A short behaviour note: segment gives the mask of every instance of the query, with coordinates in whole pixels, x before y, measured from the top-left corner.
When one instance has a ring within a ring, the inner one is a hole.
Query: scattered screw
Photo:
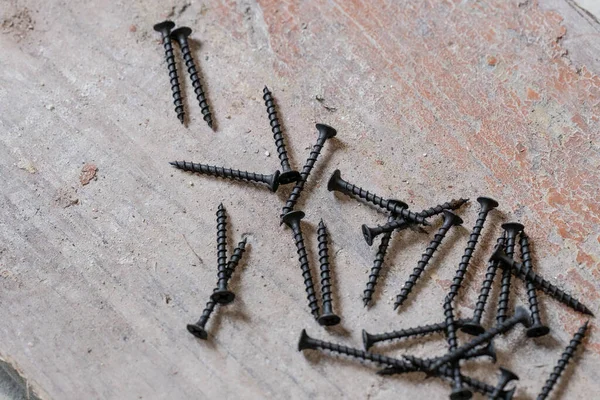
[[[217,239],[218,277],[217,290],[212,294],[211,299],[220,304],[229,304],[234,300],[235,294],[227,289],[227,231],[226,222],[227,218],[224,206],[221,202],[218,207],[217,214]]]
[[[280,217],[281,219],[286,214],[292,211],[302,192],[305,184],[314,166],[327,139],[331,138],[336,136],[337,132],[334,128],[324,124],[316,124],[316,128],[319,132],[317,141],[313,147],[298,179],[283,208]]]
[[[436,250],[441,243],[449,229],[453,226],[462,224],[462,219],[452,212],[448,210],[443,210],[444,218],[443,224],[439,229],[423,254],[416,268],[414,268],[413,272],[405,283],[400,294],[397,295],[394,307],[395,310],[404,302],[424,270]]]
[[[212,294],[211,299],[222,305],[228,304],[232,302],[235,298],[235,294],[227,289],[228,283],[231,277],[231,273],[229,272],[231,268],[230,264],[233,263],[237,265],[242,256],[245,251],[245,247],[247,239],[245,238],[239,242],[232,255],[225,271],[223,274],[219,273],[219,279],[218,283],[217,290]]]
[[[526,286],[530,312],[532,317],[532,326],[527,331],[527,337],[540,337],[549,333],[550,329],[542,323],[538,303],[536,289],[532,282],[526,282]],[[532,262],[529,244],[529,239],[525,232],[521,232],[520,237],[520,245],[523,264],[527,271],[533,271],[533,262]]]
[[[300,178],[300,174],[298,171],[292,170],[289,161],[281,127],[277,114],[273,97],[266,85],[263,90],[263,97],[267,110],[268,115],[278,154],[282,168],[282,172],[280,176],[280,183],[285,185],[286,184],[298,181]]]
[[[491,394],[489,398],[491,400],[497,400],[501,399],[501,395],[503,391],[505,386],[510,382],[514,380],[519,380],[519,378],[516,374],[509,370],[502,367],[499,367],[501,375],[495,389],[494,393]],[[511,389],[513,390],[505,393],[510,393],[510,397],[511,399],[515,389]]]
[[[503,322],[507,317],[510,298],[511,274],[510,270],[504,269],[502,274],[500,294],[499,296],[496,320],[499,323]],[[514,252],[516,236],[524,229],[524,225],[514,222],[502,224],[502,228],[506,231],[505,252],[511,259],[514,258]]]
[[[175,109],[178,118],[183,125],[184,121],[184,115],[185,115],[181,96],[181,92],[175,60],[170,36],[171,30],[175,25],[172,21],[167,20],[154,25],[154,30],[161,33],[163,45],[165,52],[165,56],[169,73],[170,82],[174,101]]]
[[[586,323],[580,327],[573,337],[560,358],[538,396],[536,400],[545,400],[550,393],[557,382],[560,376],[575,353],[585,336],[588,326],[587,320]]]
[[[333,313],[332,308],[331,283],[330,270],[329,265],[327,235],[328,237],[327,229],[322,220],[321,220],[318,226],[317,235],[318,233],[318,249],[321,274],[321,287],[323,312],[318,319],[319,324],[325,326],[331,326],[339,324],[340,320],[339,316]]]
[[[486,331],[481,324],[482,317],[492,284],[495,277],[499,262],[490,260],[488,263],[486,274],[479,293],[472,319],[461,327],[461,330],[466,333],[471,335],[476,336]],[[503,247],[505,242],[505,233],[497,239],[496,247]]]
[[[446,325],[446,334],[450,352],[455,351],[458,346],[456,331],[456,326],[453,312],[452,303],[453,296],[448,295],[445,300],[443,305]],[[458,360],[451,364],[451,368],[454,376],[453,379],[453,387],[450,398],[453,400],[471,399],[472,395],[471,391],[463,387],[463,383],[461,377],[462,375],[460,371],[459,361]]]
[[[283,216],[283,221],[292,231],[298,254],[308,300],[310,309],[315,319],[319,319],[319,308],[318,303],[314,289],[313,281],[307,254],[304,243],[300,221],[304,218],[305,213],[301,211],[293,211]]]
[[[530,315],[523,307],[518,307],[512,317],[505,320],[503,323],[499,324],[476,337],[471,341],[458,348],[454,351],[450,352],[444,356],[438,358],[431,366],[429,370],[433,371],[437,370],[441,366],[445,364],[454,362],[460,359],[470,350],[493,339],[497,335],[508,331],[518,323],[529,326]]]
[[[388,200],[367,191],[342,179],[341,174],[339,170],[335,170],[328,183],[328,191],[337,191],[350,196],[354,196],[367,201],[383,209],[396,214],[409,221],[425,225],[430,225],[424,218],[412,212],[406,208],[402,208],[397,202]]]
[[[220,177],[222,178],[235,179],[256,182],[267,184],[272,192],[276,192],[279,186],[279,170],[270,175],[257,174],[250,172],[233,169],[183,161],[174,161],[169,163],[181,170]]]
[[[383,341],[406,338],[410,337],[427,335],[433,333],[444,332],[446,329],[446,322],[420,326],[379,334],[370,334],[363,329],[362,334],[365,350],[369,350],[370,347],[376,343]],[[455,324],[460,327],[466,320],[459,319],[455,321]]]
[[[562,303],[570,307],[579,312],[593,316],[592,311],[571,295],[562,290],[531,270],[527,270],[522,264],[516,262],[506,255],[502,248],[496,248],[489,260],[497,260],[501,263],[499,265],[504,269],[511,269],[513,275],[526,282],[532,282],[536,289],[540,290]]]
[[[476,199],[480,203],[480,207],[478,217],[469,237],[467,244],[452,283],[449,294],[452,298],[456,296],[460,288],[470,262],[472,256],[484,226],[487,216],[490,211],[498,206],[498,202],[488,197],[480,197]]]
[[[207,102],[193,58],[189,46],[188,37],[192,32],[191,28],[187,27],[180,27],[171,32],[171,37],[179,43],[182,55],[189,73],[200,108],[203,115],[203,118],[211,129],[213,128],[213,122],[209,106]]]

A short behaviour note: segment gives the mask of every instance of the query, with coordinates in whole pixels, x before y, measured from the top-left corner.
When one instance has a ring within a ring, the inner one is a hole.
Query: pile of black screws
[[[541,319],[537,294],[538,290],[582,314],[593,315],[591,311],[577,299],[534,272],[529,239],[520,223],[514,222],[502,224],[503,233],[497,240],[493,253],[489,260],[472,318],[459,318],[455,316],[455,303],[489,213],[499,205],[496,201],[487,197],[478,197],[479,212],[448,292],[443,302],[443,321],[434,324],[405,328],[390,332],[374,334],[362,330],[364,350],[310,338],[303,329],[297,349],[326,350],[375,363],[385,367],[378,371],[378,375],[394,375],[412,372],[424,372],[429,376],[439,377],[451,383],[450,399],[470,399],[474,391],[493,399],[511,399],[517,388],[505,389],[510,382],[518,379],[518,375],[500,366],[498,384],[492,385],[461,373],[462,361],[486,357],[496,362],[495,339],[519,325],[525,326],[527,337],[534,338],[546,335],[551,331]],[[267,112],[282,170],[267,175],[184,161],[175,161],[170,164],[184,171],[230,179],[240,182],[264,184],[274,193],[281,184],[295,184],[280,214],[280,222],[290,228],[296,248],[310,312],[321,326],[339,325],[341,318],[333,311],[332,296],[332,274],[330,269],[327,228],[322,219],[317,228],[322,310],[315,290],[309,260],[305,246],[302,225],[306,213],[294,209],[326,141],[336,136],[337,131],[328,125],[317,124],[318,137],[301,171],[294,170],[290,164],[273,97],[266,86],[263,91]],[[389,216],[386,224],[372,227],[365,224],[361,228],[364,239],[370,247],[380,234],[380,241],[363,297],[363,304],[366,308],[371,304],[393,233],[417,225],[427,226],[432,224],[427,219],[440,215],[442,223],[425,249],[420,259],[396,297],[394,309],[401,308],[450,230],[464,221],[455,213],[468,199],[452,200],[419,212],[409,210],[408,205],[400,200],[386,199],[342,179],[340,171],[335,169],[328,182],[328,189],[374,205]],[[201,339],[207,339],[206,323],[217,304],[230,304],[236,297],[227,285],[245,250],[246,240],[241,241],[227,263],[225,208],[220,204],[217,214],[217,246],[218,282],[198,322],[186,326],[190,333]],[[427,359],[406,355],[399,359],[371,352],[373,346],[380,342],[444,332],[448,345],[448,353]],[[575,334],[538,396],[538,400],[546,398],[582,341],[588,327],[587,321]],[[482,318],[499,268],[500,294],[496,310],[495,325],[487,328],[482,325]],[[522,281],[526,287],[529,309],[517,307],[511,316],[509,312],[513,276]],[[166,48],[171,26],[166,21],[155,28],[162,32],[168,61],[173,51]],[[457,334],[458,330],[474,336],[472,340],[459,345]],[[514,260],[518,243],[522,264]]]

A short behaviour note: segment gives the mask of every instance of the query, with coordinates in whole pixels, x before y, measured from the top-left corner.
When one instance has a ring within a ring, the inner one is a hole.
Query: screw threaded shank
[[[217,250],[218,272],[218,284],[219,290],[226,290],[227,284],[227,227],[226,225],[227,217],[225,209],[222,203],[219,206],[216,214],[217,218]]]
[[[498,324],[507,319],[510,298],[511,276],[510,270],[503,269],[502,273],[500,294],[499,296],[496,320]],[[502,225],[503,229],[507,232],[506,236],[505,249],[506,254],[512,259],[514,258],[515,243],[517,234],[523,229],[523,225],[516,223],[508,223]]]
[[[181,50],[184,61],[191,79],[194,90],[202,112],[204,121],[212,128],[213,126],[212,116],[197,70],[189,46],[187,38],[183,40],[179,40]]]
[[[379,342],[418,336],[423,336],[435,333],[444,332],[447,326],[445,321],[440,323],[432,324],[414,327],[378,334],[370,334],[363,329],[363,343],[365,347],[366,351],[374,344]],[[455,321],[456,326],[461,326],[466,320],[460,319]]]
[[[165,58],[167,65],[175,110],[178,118],[183,124],[185,112],[184,111],[179,81],[175,59],[170,35],[171,29],[176,25],[171,21],[164,21],[154,26],[155,30],[161,33],[162,41],[165,52]]]
[[[284,173],[291,170],[283,135],[277,113],[274,100],[271,93],[267,87],[265,86],[263,90],[263,99],[264,99],[271,128],[281,166]]]
[[[527,331],[529,337],[536,337],[543,336],[549,332],[549,328],[542,324],[536,290],[534,284],[531,282],[526,282],[527,298],[528,296],[529,307],[532,318],[532,327]],[[533,265],[529,243],[529,239],[525,232],[521,232],[520,237],[521,256],[522,256],[523,265],[527,271],[533,271]]]
[[[320,266],[321,283],[322,303],[323,312],[319,320],[322,325],[329,326],[338,324],[341,320],[337,315],[333,314],[331,287],[331,281],[328,252],[328,238],[327,229],[322,220],[321,220],[318,226],[317,235],[318,233],[318,251]]]

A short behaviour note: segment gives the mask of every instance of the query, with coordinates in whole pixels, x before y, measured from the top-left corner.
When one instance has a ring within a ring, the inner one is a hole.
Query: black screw
[[[187,328],[189,332],[198,338],[205,340],[207,339],[207,333],[205,329],[205,326],[209,319],[217,304],[216,302],[211,299],[207,302],[206,306],[197,322],[193,324],[188,324]],[[227,265],[227,270],[228,280],[233,275],[244,251],[246,241],[245,239],[239,243]],[[213,292],[217,291],[218,288],[214,288]]]
[[[453,296],[448,295],[445,300],[443,305],[445,318],[447,342],[448,343],[450,352],[455,351],[458,346],[456,331],[456,327],[453,310],[452,303]],[[450,397],[452,400],[469,399],[472,397],[472,392],[464,387],[462,382],[459,361],[457,360],[450,366],[454,375],[453,380],[453,389]]]
[[[185,112],[184,111],[178,75],[175,60],[173,49],[170,36],[171,30],[175,25],[172,21],[167,20],[154,25],[154,30],[161,33],[162,40],[167,64],[176,113],[178,118],[183,125]]]
[[[313,147],[298,179],[283,208],[280,217],[281,218],[286,214],[292,211],[302,192],[305,184],[315,164],[326,141],[328,139],[336,136],[337,132],[334,128],[324,124],[316,124],[316,128],[319,133],[317,141]]]
[[[439,323],[414,327],[380,334],[370,334],[363,329],[362,334],[365,350],[369,350],[371,346],[378,342],[405,338],[417,336],[422,336],[434,333],[443,332],[446,330],[446,322]],[[460,327],[466,320],[459,319],[455,321],[456,326]]]
[[[510,298],[511,274],[510,270],[504,269],[502,274],[500,294],[499,296],[496,320],[498,324],[502,322],[507,318]],[[514,258],[514,253],[516,237],[524,228],[522,224],[514,222],[502,224],[502,228],[506,231],[505,252],[511,259]]]
[[[332,311],[331,280],[328,253],[328,236],[327,229],[322,220],[320,220],[317,231],[318,237],[318,251],[320,264],[321,278],[321,287],[323,312],[318,319],[319,324],[325,326],[331,326],[339,324],[341,318]]]
[[[384,225],[379,225],[375,227],[370,227],[365,224],[362,225],[362,230],[365,240],[369,246],[371,246],[375,237],[383,233],[389,233],[398,230],[404,230],[407,226],[407,221],[403,219],[391,219]],[[427,218],[439,214],[445,210],[454,210],[459,208],[469,200],[467,199],[461,199],[456,200],[454,199],[449,202],[429,208],[416,214],[422,217]],[[389,200],[395,202],[400,205],[406,204],[398,200]]]
[[[480,203],[480,207],[478,217],[469,237],[467,245],[465,249],[457,270],[453,279],[453,282],[450,288],[449,296],[454,297],[457,295],[460,288],[470,262],[472,256],[484,226],[487,216],[490,211],[498,206],[498,202],[488,197],[480,197],[476,199]]]
[[[263,99],[265,100],[265,104],[267,108],[267,112],[276,146],[278,155],[282,169],[280,177],[280,183],[284,185],[298,181],[300,178],[300,174],[298,171],[292,170],[289,161],[283,135],[277,114],[274,100],[271,93],[267,87],[265,86],[263,90]]]
[[[305,213],[301,211],[293,211],[283,216],[283,221],[292,231],[298,254],[308,300],[310,309],[315,319],[319,319],[319,308],[317,298],[315,293],[313,281],[307,254],[303,238],[300,221],[304,218]]]
[[[203,118],[211,129],[213,128],[213,123],[211,113],[200,80],[188,43],[188,36],[192,33],[192,29],[188,27],[180,27],[171,32],[171,37],[179,43],[183,58],[187,67],[201,111],[203,115]]]
[[[383,209],[396,214],[409,221],[425,225],[430,225],[424,218],[403,207],[395,201],[390,201],[367,191],[342,179],[341,174],[339,170],[335,170],[328,182],[328,191],[338,191],[349,196],[354,196],[367,201]]]
[[[448,231],[453,226],[462,224],[462,219],[452,212],[448,210],[443,210],[444,218],[443,224],[439,229],[423,254],[417,266],[413,271],[409,278],[405,283],[400,294],[398,294],[394,305],[394,309],[397,309],[406,299],[408,295],[419,278]]]
[[[502,398],[507,398],[505,397],[501,397],[503,391],[505,386],[510,382],[514,380],[519,380],[519,378],[516,374],[509,370],[502,367],[499,368],[501,375],[495,389],[494,393],[491,394],[489,398],[491,400],[498,400]],[[510,397],[511,399],[515,389],[511,389],[513,390],[505,393],[510,393]]]
[[[250,172],[233,169],[222,167],[213,166],[205,164],[195,163],[184,161],[174,161],[169,163],[179,169],[186,171],[215,176],[223,178],[242,180],[267,184],[269,188],[272,192],[276,192],[279,186],[279,171],[275,171],[273,174],[269,175],[258,174]]]
[[[532,317],[532,326],[527,331],[527,337],[540,337],[549,333],[550,329],[542,323],[541,319],[536,290],[532,282],[526,282],[526,286],[530,312]],[[529,239],[525,232],[521,232],[520,237],[520,245],[523,264],[527,271],[533,270],[533,263],[532,261],[529,243]]]
[[[371,246],[373,243],[374,238],[383,233],[390,233],[396,230],[401,230],[405,229],[409,227],[410,223],[403,219],[398,217],[398,214],[394,213],[385,225],[379,225],[375,227],[369,227],[364,223],[361,228],[362,230],[363,236],[368,245]],[[409,208],[407,204],[399,200],[387,200],[403,209]],[[382,228],[390,225],[396,226],[395,228],[389,231],[384,231]]]
[[[572,338],[568,346],[566,347],[553,371],[540,392],[537,397],[537,400],[545,400],[550,393],[557,382],[560,376],[575,353],[585,336],[588,326],[588,321],[582,326],[581,326]]]
[[[212,294],[211,299],[222,305],[230,304],[235,298],[235,294],[227,289],[229,281],[231,277],[231,273],[229,272],[231,268],[230,264],[233,263],[237,265],[242,256],[245,251],[246,239],[244,238],[238,245],[234,250],[226,269],[224,273],[219,272],[219,278],[218,283],[217,290]]]
[[[429,370],[432,371],[436,370],[441,366],[445,364],[454,362],[460,359],[470,350],[493,339],[497,335],[508,331],[518,323],[528,326],[530,322],[530,315],[525,309],[518,306],[513,316],[505,320],[503,323],[499,324],[476,337],[471,341],[448,353],[444,356],[438,358],[431,366]]]
[[[594,315],[591,310],[574,297],[562,290],[531,270],[527,270],[522,264],[516,262],[506,255],[502,248],[496,248],[489,260],[498,260],[501,268],[511,270],[513,275],[526,282],[532,282],[535,288],[542,291],[555,299],[579,312],[593,316]]]
[[[235,294],[227,289],[227,229],[226,224],[227,216],[222,202],[219,206],[216,214],[217,218],[217,247],[218,269],[218,278],[217,289],[210,298],[220,304],[229,304],[234,300]]]
[[[462,331],[468,334],[476,336],[486,331],[481,324],[482,317],[489,295],[493,281],[495,277],[499,262],[490,260],[488,263],[486,274],[479,293],[472,319],[461,327]],[[505,242],[505,233],[497,239],[496,247],[503,247]]]

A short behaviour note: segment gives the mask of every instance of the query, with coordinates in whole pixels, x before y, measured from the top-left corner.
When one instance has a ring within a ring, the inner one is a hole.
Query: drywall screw
[[[562,355],[550,376],[546,381],[541,391],[537,396],[537,400],[544,400],[549,395],[562,373],[565,369],[570,360],[574,355],[578,347],[585,336],[588,326],[588,320],[580,327],[574,335]]]
[[[217,290],[212,294],[211,299],[222,305],[230,304],[235,298],[235,294],[227,289],[228,283],[231,277],[231,266],[228,264],[234,263],[236,266],[245,251],[246,239],[244,238],[238,245],[234,250],[229,262],[223,272],[219,271],[219,278],[218,283]]]
[[[300,174],[298,171],[292,170],[289,161],[283,135],[279,121],[273,97],[266,85],[263,90],[263,99],[264,99],[271,128],[275,142],[282,169],[280,177],[280,183],[285,185],[296,181],[300,179]]]
[[[445,300],[443,305],[445,318],[447,342],[448,343],[450,352],[455,351],[458,346],[456,331],[456,326],[453,312],[452,303],[453,295],[448,295]],[[451,364],[451,368],[454,376],[453,379],[453,386],[450,398],[454,400],[465,399],[469,399],[473,396],[471,391],[463,387],[459,363],[458,360]]]
[[[305,286],[310,309],[315,319],[319,319],[319,308],[317,298],[315,292],[309,263],[301,228],[301,221],[304,217],[305,213],[301,211],[293,211],[283,216],[283,222],[291,229],[292,229],[294,241],[296,245]]]
[[[322,220],[320,220],[317,231],[318,239],[318,250],[320,266],[321,282],[322,304],[323,311],[318,320],[319,324],[325,326],[331,326],[339,324],[341,318],[332,311],[331,280],[328,253],[328,235],[326,227]]]
[[[502,367],[499,368],[501,375],[495,389],[494,393],[491,394],[489,398],[491,400],[497,400],[501,399],[501,395],[503,391],[505,386],[510,382],[514,380],[519,380],[519,378],[516,374],[509,370]],[[514,392],[514,388],[509,396],[511,397]],[[511,392],[506,392],[509,393]]]
[[[365,350],[369,350],[370,347],[376,343],[383,341],[406,338],[417,336],[423,336],[434,333],[443,332],[446,330],[446,322],[442,322],[440,323],[432,324],[403,329],[380,334],[370,334],[363,329],[362,334],[363,342]],[[454,322],[459,327],[468,320],[459,319]]]
[[[171,21],[167,20],[154,25],[154,30],[161,33],[162,40],[165,53],[165,57],[167,65],[176,113],[178,118],[183,125],[184,122],[184,109],[181,95],[181,91],[179,81],[173,49],[170,34],[172,28],[176,25]]]
[[[463,360],[469,360],[474,359],[485,356],[491,358],[494,363],[496,362],[497,358],[495,347],[492,341],[485,346],[478,347],[467,352]],[[401,370],[394,367],[388,367],[378,371],[377,372],[378,375],[392,375],[407,372],[412,372],[407,370]],[[420,371],[423,369],[415,365],[414,371]],[[426,362],[431,363],[431,359]]]
[[[407,226],[407,221],[403,219],[393,219],[395,220],[390,220],[384,225],[379,225],[375,227],[370,227],[365,224],[362,225],[362,230],[365,240],[369,246],[371,246],[374,238],[380,234],[392,232],[398,230],[404,230]],[[456,200],[454,199],[449,202],[429,208],[417,213],[417,215],[426,218],[436,215],[446,210],[454,210],[459,208],[470,199],[460,199]],[[401,205],[406,204],[396,200],[390,200],[396,202]]]
[[[417,367],[421,370],[433,375],[440,375],[450,379],[454,379],[454,374],[451,368],[446,365],[442,365],[435,371],[430,371],[431,361],[408,355],[403,357],[411,362],[411,364]],[[494,393],[495,387],[473,378],[461,374],[461,380],[470,387],[476,391],[483,394],[489,394]]]
[[[531,270],[527,270],[522,264],[518,263],[507,256],[505,252],[500,248],[496,248],[489,260],[498,260],[501,268],[511,270],[513,275],[526,282],[532,282],[536,289],[540,290],[562,303],[570,307],[579,312],[593,316],[594,315],[591,310],[574,297],[562,290]]]
[[[532,326],[527,331],[527,337],[540,337],[549,333],[550,329],[542,323],[541,319],[536,290],[532,282],[526,282],[526,286],[530,312],[532,317]],[[533,272],[533,263],[532,261],[529,243],[529,239],[525,232],[521,232],[520,237],[520,245],[523,264],[527,271],[532,270]]]
[[[502,273],[500,294],[499,296],[496,320],[497,324],[503,322],[507,317],[510,298],[511,274],[510,270],[503,269]],[[516,237],[524,228],[522,224],[514,222],[502,224],[502,228],[506,231],[505,252],[511,259],[514,258],[514,252]]]
[[[267,175],[260,174],[222,167],[213,166],[205,164],[195,163],[184,161],[174,161],[169,163],[181,170],[230,179],[234,179],[262,183],[266,184],[272,192],[276,192],[279,186],[279,171],[275,171],[273,174]]]
[[[208,338],[205,326],[209,319],[217,304],[216,302],[210,299],[207,303],[198,321],[192,324],[188,324],[187,328],[189,332],[198,338],[205,340]],[[227,274],[229,280],[234,272],[245,250],[246,238],[243,241],[239,243],[231,257],[230,261],[227,264]],[[213,293],[218,289],[219,288],[214,288]]]
[[[499,262],[490,260],[488,263],[486,274],[479,293],[473,316],[470,321],[464,324],[461,328],[462,331],[468,334],[476,336],[486,331],[481,324],[481,321],[493,282],[495,277]],[[496,247],[503,247],[505,242],[505,232],[497,240]]]
[[[328,191],[337,191],[347,195],[348,196],[355,196],[373,204],[383,209],[396,214],[409,221],[425,225],[430,225],[424,218],[407,209],[402,207],[396,201],[390,201],[365,190],[342,179],[341,174],[339,170],[335,170],[330,178],[328,182]]]
[[[229,304],[234,300],[235,294],[227,289],[227,229],[226,225],[227,217],[225,209],[222,203],[219,206],[216,214],[217,218],[217,250],[218,272],[217,290],[212,294],[211,299],[220,304]]]
[[[450,228],[453,226],[462,224],[462,219],[452,212],[448,210],[443,210],[444,218],[443,223],[426,249],[416,267],[413,271],[401,290],[400,294],[397,295],[394,307],[395,310],[404,302],[419,278],[432,257],[434,253],[441,243]]]
[[[199,105],[205,121],[212,130],[213,124],[211,112],[203,89],[200,80],[189,46],[188,37],[192,32],[191,28],[187,27],[180,27],[171,32],[171,37],[179,43],[182,55],[190,76]]]
[[[393,231],[386,231],[382,237],[369,277],[366,288],[364,291],[363,300],[364,306],[366,307],[372,299],[372,294],[374,293],[375,289],[385,257],[391,236]],[[460,198],[462,199],[454,200],[423,210],[417,214],[427,218],[436,215],[444,211],[445,209],[452,210],[459,208],[469,200]],[[388,218],[388,222],[392,222],[396,220],[396,216],[393,215]],[[369,236],[373,238],[371,228],[367,227],[367,231],[369,231]],[[368,243],[369,241],[368,236],[364,236]],[[363,225],[363,236],[365,231],[365,225]]]
[[[293,210],[303,190],[307,180],[317,160],[324,145],[327,140],[336,136],[337,132],[334,128],[324,124],[316,124],[316,128],[319,133],[317,140],[310,153],[300,174],[300,179],[297,180],[282,210],[280,217],[281,218],[286,214]]]
[[[452,298],[457,295],[462,283],[474,251],[484,226],[487,216],[490,211],[498,206],[498,202],[488,197],[480,197],[476,199],[479,202],[480,206],[477,219],[469,237],[467,244],[450,288],[449,294]]]
[[[527,327],[530,323],[530,315],[525,309],[518,306],[513,316],[505,320],[503,323],[499,324],[476,337],[471,341],[459,347],[455,350],[448,353],[444,356],[438,358],[431,366],[429,370],[434,371],[444,364],[455,362],[460,359],[470,350],[493,339],[497,335],[508,331],[518,323],[525,325]]]

